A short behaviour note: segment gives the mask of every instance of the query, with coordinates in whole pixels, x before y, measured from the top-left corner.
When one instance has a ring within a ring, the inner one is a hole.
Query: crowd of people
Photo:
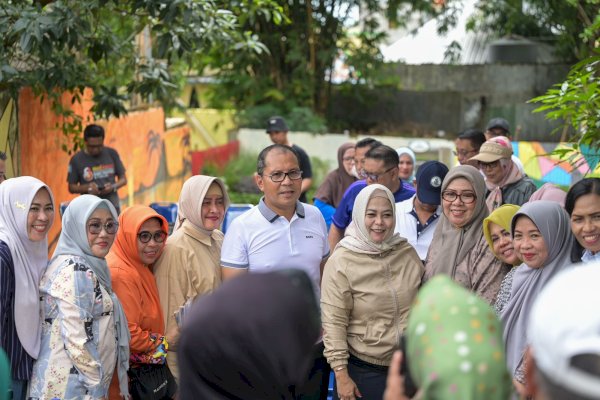
[[[370,137],[338,148],[338,165],[315,192],[312,205],[300,199],[309,192],[312,176],[306,152],[288,141],[286,120],[272,116],[266,125],[273,144],[259,152],[254,180],[263,194],[258,205],[232,221],[224,235],[220,229],[230,202],[225,183],[215,176],[191,176],[182,186],[172,235],[167,220],[150,207],[135,204],[120,211],[116,190],[127,181],[117,156],[103,146],[103,131],[93,124],[85,130],[86,149],[69,165],[69,190],[81,195],[70,202],[61,219],[61,233],[49,259],[48,233],[54,222],[56,203],[50,187],[32,176],[10,178],[0,184],[0,399],[326,399],[331,370],[335,376],[333,398],[342,400],[471,399],[600,399],[600,318],[595,310],[600,266],[600,178],[584,178],[565,191],[550,184],[537,189],[513,155],[508,122],[495,117],[484,132],[470,129],[457,136],[455,153],[460,165],[451,168],[435,160],[420,163],[410,148],[392,148]],[[90,166],[108,154],[112,167],[98,170]],[[107,181],[95,182],[95,172]]]

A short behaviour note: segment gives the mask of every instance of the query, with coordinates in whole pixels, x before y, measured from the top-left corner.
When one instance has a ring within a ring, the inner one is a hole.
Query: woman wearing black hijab
[[[312,354],[311,350],[319,336],[320,328],[319,312],[311,282],[304,272],[297,270],[244,275],[226,283],[214,292],[197,300],[186,316],[179,343],[180,399],[241,399],[245,400],[294,399],[294,387],[300,386],[308,375]]]

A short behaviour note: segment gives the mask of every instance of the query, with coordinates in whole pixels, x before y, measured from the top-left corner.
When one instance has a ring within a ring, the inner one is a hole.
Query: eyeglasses
[[[476,150],[460,150],[458,151],[454,151],[452,152],[454,156],[460,156],[465,157],[470,154],[472,153],[476,153],[478,151]]]
[[[497,167],[499,165],[500,161],[501,160],[496,160],[496,161],[489,163],[481,162],[480,160],[479,164],[479,168],[483,170],[488,169],[493,169]]]
[[[393,166],[385,171],[381,174],[373,174],[369,173],[363,169],[360,171],[360,175],[362,178],[370,180],[374,182],[378,182],[379,178],[389,172],[396,168],[397,168],[397,166]]]
[[[117,232],[119,225],[117,222],[111,221],[104,224],[102,224],[99,222],[90,222],[87,227],[88,232],[91,234],[100,234],[103,229],[104,229],[107,234],[114,234]]]
[[[444,191],[442,194],[443,201],[444,200],[448,202],[454,202],[457,198],[461,198],[459,200],[465,204],[469,204],[473,203],[476,199],[477,197],[475,193],[471,192],[464,192],[460,194],[457,193],[452,191]]]
[[[355,161],[354,157],[344,157],[342,158],[343,162],[355,162]]]
[[[141,243],[146,243],[151,242],[149,241],[153,239],[156,243],[162,243],[166,239],[167,235],[166,233],[162,231],[158,231],[153,234],[147,231],[143,231],[137,234],[137,236]]]
[[[273,182],[280,182],[284,181],[286,176],[290,178],[290,180],[297,180],[302,178],[302,172],[304,171],[298,170],[290,170],[292,171],[284,172],[276,172],[270,175],[264,175],[270,178]]]

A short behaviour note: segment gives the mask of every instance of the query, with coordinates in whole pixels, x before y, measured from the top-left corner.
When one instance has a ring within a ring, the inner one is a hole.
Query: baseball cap
[[[425,204],[436,205],[440,205],[441,201],[441,189],[442,183],[448,171],[447,166],[440,162],[436,161],[427,161],[419,167],[416,174],[417,192],[417,196],[420,201]]]
[[[270,118],[269,119],[267,123],[266,133],[275,132],[286,132],[290,131],[283,117],[278,116],[274,116]]]
[[[512,154],[513,154],[511,142],[507,137],[503,136],[497,136],[483,143],[477,155],[469,159],[469,161],[473,160],[485,162],[490,163],[498,160],[504,158],[511,158]]]
[[[486,131],[487,130],[498,128],[503,129],[506,133],[510,133],[510,126],[507,120],[503,118],[492,118],[488,123],[486,127]]]
[[[591,356],[600,359],[600,314],[597,309],[600,302],[600,291],[597,286],[600,281],[600,261],[586,264],[577,264],[558,274],[550,280],[538,296],[532,308],[528,325],[528,334],[536,367],[555,384],[581,396],[592,398],[600,398],[600,376],[597,371],[588,371],[576,361],[582,357]]]

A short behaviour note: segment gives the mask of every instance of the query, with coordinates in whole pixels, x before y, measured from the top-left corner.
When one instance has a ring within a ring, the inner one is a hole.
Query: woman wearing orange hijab
[[[144,376],[157,375],[168,381],[159,397],[152,397],[170,399],[175,395],[176,385],[166,363],[168,345],[164,327],[165,326],[157,288],[152,269],[154,263],[162,253],[168,232],[168,225],[166,220],[149,207],[138,205],[126,209],[119,217],[119,230],[110,252],[106,258],[110,268],[113,288],[122,303],[126,315],[131,336],[130,349],[130,393],[133,399],[143,397]],[[113,380],[110,392],[110,398],[119,399],[118,388]],[[150,379],[150,385],[155,383]],[[173,336],[179,332],[173,332]]]

